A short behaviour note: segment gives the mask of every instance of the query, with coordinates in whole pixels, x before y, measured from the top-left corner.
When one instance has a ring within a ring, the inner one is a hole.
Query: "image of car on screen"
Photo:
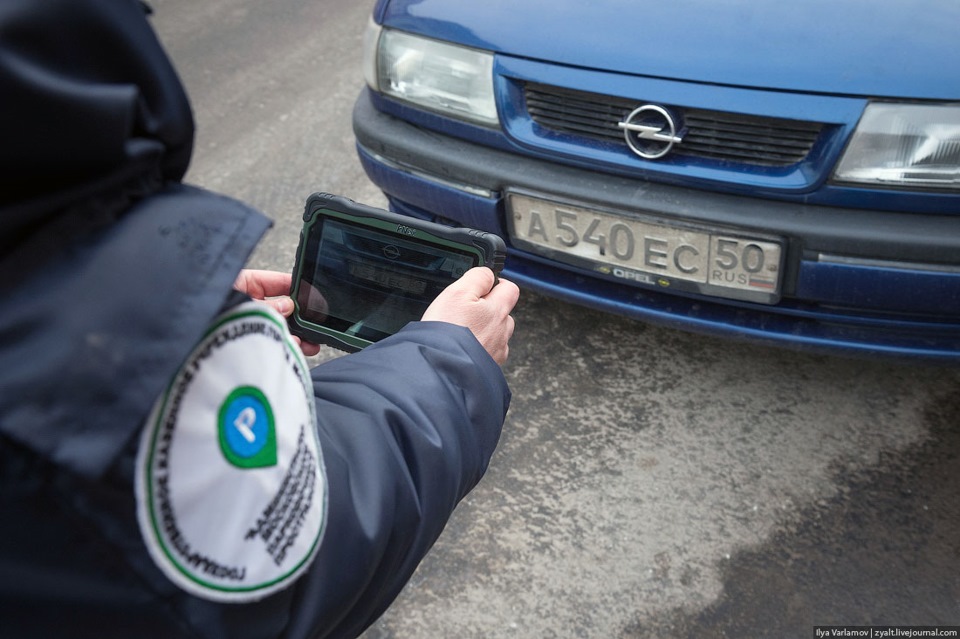
[[[314,256],[310,263],[313,267],[310,282],[301,288],[304,317],[326,325],[332,329],[370,341],[377,341],[400,330],[406,323],[421,316],[433,298],[473,265],[470,257],[436,249],[413,240],[391,237],[362,227],[334,220],[326,220],[321,233],[314,239],[317,245],[308,247]]]

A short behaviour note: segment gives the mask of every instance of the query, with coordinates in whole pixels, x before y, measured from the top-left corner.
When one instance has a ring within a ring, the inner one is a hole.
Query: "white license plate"
[[[562,261],[590,269],[603,275],[642,284],[696,291],[704,294],[771,304],[779,301],[782,275],[782,242],[774,238],[761,238],[676,223],[657,218],[631,214],[619,215],[582,206],[513,192],[508,194],[509,229],[513,243],[519,247]]]

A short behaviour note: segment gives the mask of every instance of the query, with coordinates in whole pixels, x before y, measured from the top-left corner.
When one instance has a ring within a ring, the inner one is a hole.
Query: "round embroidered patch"
[[[257,600],[287,586],[305,570],[317,551],[326,526],[327,483],[315,425],[313,392],[308,368],[299,347],[292,341],[282,317],[262,304],[250,302],[239,306],[217,319],[183,364],[149,417],[138,452],[137,479],[138,513],[142,535],[155,562],[174,583],[199,597],[228,603]]]

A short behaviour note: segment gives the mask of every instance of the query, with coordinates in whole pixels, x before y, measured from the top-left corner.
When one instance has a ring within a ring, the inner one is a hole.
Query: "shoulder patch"
[[[141,532],[154,561],[175,584],[198,597],[223,602],[242,602],[260,599],[289,585],[307,568],[317,551],[326,526],[327,482],[315,424],[315,405],[307,363],[279,314],[263,304],[248,301],[217,318],[177,372],[163,396],[159,398],[144,429],[137,458],[137,505]]]

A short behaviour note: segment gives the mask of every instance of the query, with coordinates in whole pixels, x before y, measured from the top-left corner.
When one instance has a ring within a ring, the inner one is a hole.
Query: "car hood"
[[[915,0],[911,2],[877,2],[873,0],[809,0],[805,2],[678,0],[670,2],[639,2],[627,0],[490,0],[480,3],[457,0],[394,0],[377,5],[384,25],[518,57],[558,62],[566,65],[686,81],[781,90],[879,97],[960,100],[960,48],[956,43],[960,4],[952,0]]]

